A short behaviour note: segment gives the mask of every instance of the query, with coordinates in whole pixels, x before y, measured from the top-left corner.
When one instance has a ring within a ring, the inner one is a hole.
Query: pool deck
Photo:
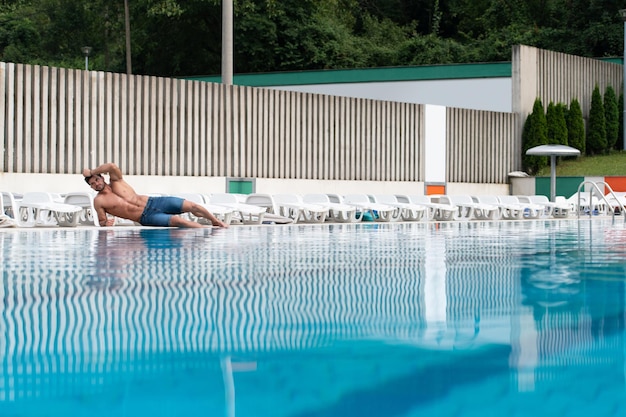
[[[446,221],[442,220],[398,221],[389,222],[379,221],[339,222],[332,221],[320,222],[293,222],[287,223],[265,222],[260,224],[236,223],[231,223],[228,228],[233,228],[249,226],[258,227],[282,227],[305,226],[338,225],[352,225],[356,226],[361,225],[406,225],[410,224],[421,225],[444,224],[483,223],[526,223],[536,221],[554,221],[552,222],[579,220],[604,220],[613,218],[616,221],[621,221],[626,223],[626,219],[621,215],[601,214],[591,216],[585,215],[578,217],[572,215],[565,217],[546,217],[515,219],[499,219],[489,220],[481,219],[459,220],[450,220]],[[43,225],[28,226],[11,224],[4,225],[0,224],[0,232],[6,231],[25,230],[87,230],[91,229],[106,230],[133,230],[156,229],[175,229],[172,227],[164,227],[144,226],[124,221],[121,224],[105,227],[81,224],[74,226],[63,226],[47,224]],[[204,229],[221,229],[220,227],[214,226],[205,226]]]

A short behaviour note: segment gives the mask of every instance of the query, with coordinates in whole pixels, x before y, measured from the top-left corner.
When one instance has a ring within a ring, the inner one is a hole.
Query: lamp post
[[[85,46],[81,48],[81,50],[83,53],[85,57],[85,71],[88,71],[88,58],[92,50],[92,48],[88,46]]]
[[[622,135],[622,149],[626,149],[626,94],[624,94],[624,88],[626,85],[626,9],[621,9],[619,12],[620,16],[622,16],[622,20],[624,23],[624,53],[622,56],[622,65],[624,68],[624,76],[622,82],[622,93],[624,96],[624,112],[622,115],[622,124],[624,125]]]

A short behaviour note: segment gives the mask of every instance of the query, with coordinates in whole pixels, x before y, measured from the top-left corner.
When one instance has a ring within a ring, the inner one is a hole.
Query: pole
[[[88,67],[89,63],[88,58],[92,50],[92,48],[88,46],[85,46],[81,48],[81,50],[85,58],[85,71],[88,71],[89,69]]]
[[[131,44],[130,21],[128,0],[124,0],[125,22],[125,33],[126,55],[126,69],[128,75],[132,74],[131,48]]]
[[[551,160],[551,197],[550,201],[555,203],[556,191],[556,155],[552,154],[551,156],[550,154]]]
[[[228,85],[232,85],[233,75],[233,0],[222,0],[222,84]]]

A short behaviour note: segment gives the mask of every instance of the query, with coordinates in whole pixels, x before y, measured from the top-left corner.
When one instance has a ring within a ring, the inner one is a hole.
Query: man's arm
[[[95,175],[106,173],[110,174],[109,175],[110,181],[115,181],[122,180],[122,173],[119,167],[114,163],[106,163],[101,165],[94,169],[83,169],[83,176],[88,177]]]
[[[102,227],[109,226],[113,226],[115,222],[115,219],[110,219],[108,218],[105,210],[97,201],[94,201],[94,208],[96,212],[100,226]]]

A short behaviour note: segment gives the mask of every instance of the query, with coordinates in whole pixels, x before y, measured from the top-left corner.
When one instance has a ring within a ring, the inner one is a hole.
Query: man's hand
[[[228,225],[220,220],[216,218],[212,221],[212,225],[217,227],[228,228]]]
[[[88,177],[92,176],[91,171],[91,170],[86,168],[84,169],[83,169],[82,173],[84,177]]]

